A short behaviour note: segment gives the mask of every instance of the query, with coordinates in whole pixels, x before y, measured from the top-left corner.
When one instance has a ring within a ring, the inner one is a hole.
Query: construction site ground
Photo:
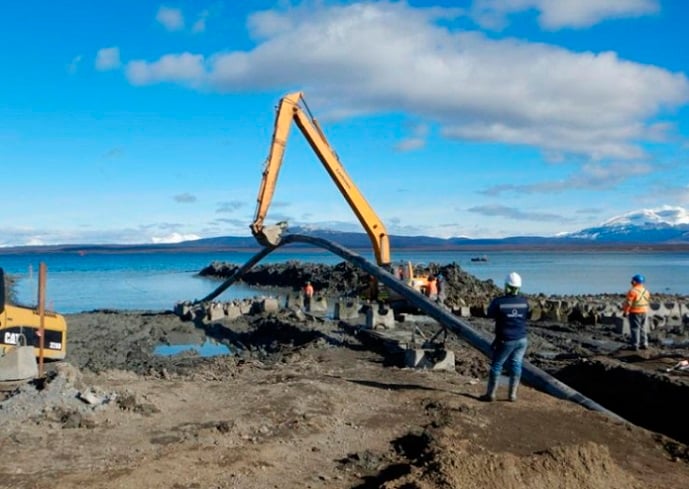
[[[397,357],[349,332],[339,322],[282,311],[276,316],[249,315],[230,322],[184,322],[172,313],[98,311],[67,316],[70,327],[70,346],[67,362],[47,364],[44,382],[23,385],[4,393],[0,407],[0,487],[23,488],[368,488],[648,488],[689,487],[689,450],[681,441],[630,423],[620,423],[604,415],[524,386],[516,403],[505,401],[505,387],[501,386],[497,403],[481,402],[489,360],[451,334],[446,345],[457,354],[455,371],[404,369]],[[676,354],[654,348],[641,354],[620,350],[604,355],[589,355],[584,370],[576,370],[593,384],[618,368],[665,385],[677,405],[686,404],[689,392],[685,375],[658,373]],[[571,353],[588,349],[589,332],[578,333],[569,325],[541,325],[530,332],[532,351],[538,351],[540,341],[559,346],[562,359],[548,359],[550,370],[558,360],[563,370],[576,363]],[[191,352],[169,357],[153,354],[157,344],[199,344],[209,337],[245,348],[235,355],[203,358]],[[657,391],[645,392],[638,385],[640,397],[658,397]],[[422,324],[430,336],[437,324]],[[478,328],[490,328],[488,321],[475,321]],[[663,412],[648,412],[646,416],[663,416]]]

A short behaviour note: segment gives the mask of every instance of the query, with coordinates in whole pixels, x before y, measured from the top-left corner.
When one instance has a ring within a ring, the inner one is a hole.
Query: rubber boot
[[[497,383],[498,385],[497,378],[491,375],[488,380],[487,389],[486,393],[479,399],[486,402],[491,402],[495,401],[496,397]]]
[[[517,378],[510,378],[509,385],[508,396],[508,400],[512,402],[516,402],[517,400],[517,392],[520,380]]]

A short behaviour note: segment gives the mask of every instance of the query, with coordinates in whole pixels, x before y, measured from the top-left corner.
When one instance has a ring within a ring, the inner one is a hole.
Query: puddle
[[[211,357],[225,355],[232,355],[233,353],[229,347],[211,340],[206,340],[206,342],[202,344],[159,345],[154,350],[154,354],[160,356],[172,356],[189,351],[195,351],[200,357]]]

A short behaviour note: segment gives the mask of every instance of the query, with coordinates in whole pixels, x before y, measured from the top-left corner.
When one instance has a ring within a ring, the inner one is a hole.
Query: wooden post
[[[43,377],[44,369],[44,354],[45,322],[45,297],[46,275],[46,264],[42,261],[39,266],[38,295],[38,309],[40,321],[39,324],[39,366],[38,373],[39,377]]]

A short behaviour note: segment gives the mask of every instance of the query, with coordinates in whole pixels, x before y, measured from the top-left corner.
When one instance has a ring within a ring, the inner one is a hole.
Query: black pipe
[[[382,283],[405,298],[411,304],[415,306],[465,340],[472,346],[488,357],[492,357],[491,339],[476,330],[468,323],[440,307],[425,296],[398,279],[385,269],[370,262],[361,256],[331,241],[307,235],[288,234],[283,236],[279,244],[274,247],[263,249],[238,270],[215,291],[196,303],[210,301],[232,285],[237,280],[264,257],[279,247],[292,243],[309,243],[328,250],[375,277]],[[626,420],[553,377],[526,360],[523,365],[522,380],[531,386],[555,397],[577,403],[591,410],[603,413],[616,420],[627,423]]]

